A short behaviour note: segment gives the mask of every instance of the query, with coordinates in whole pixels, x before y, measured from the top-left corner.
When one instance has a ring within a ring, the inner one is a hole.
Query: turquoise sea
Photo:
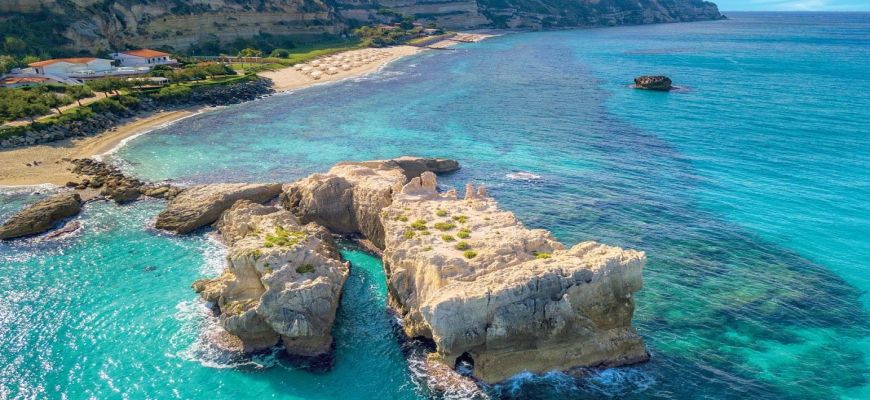
[[[594,372],[582,379],[554,372],[540,376],[523,374],[486,390],[492,398],[521,399],[669,398],[674,399],[870,399],[870,96],[870,13],[728,13],[728,21],[510,34],[447,51],[433,51],[398,61],[372,76],[276,96],[199,115],[133,140],[110,158],[140,178],[188,183],[230,181],[291,181],[340,161],[391,157],[407,154],[458,158],[464,169],[440,180],[442,186],[484,183],[498,200],[531,227],[548,228],[568,244],[590,239],[646,250],[649,259],[634,321],[653,357],[647,364]],[[432,394],[420,377],[421,345],[401,338],[385,305],[385,286],[380,261],[352,247],[342,250],[353,266],[336,323],[334,359],[307,365],[277,353],[240,358],[221,353],[202,338],[216,323],[188,286],[196,279],[219,273],[224,250],[204,232],[179,238],[149,227],[163,203],[150,200],[120,207],[110,203],[91,203],[79,218],[83,228],[65,239],[0,242],[0,399],[388,399],[463,398],[464,393]],[[629,89],[633,76],[666,73],[683,89],[669,94]],[[45,189],[16,189],[0,193],[0,218],[44,195]]]

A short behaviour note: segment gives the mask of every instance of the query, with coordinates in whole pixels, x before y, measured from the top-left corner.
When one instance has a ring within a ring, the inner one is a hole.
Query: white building
[[[111,54],[112,58],[118,61],[120,67],[140,67],[145,66],[150,67],[158,65],[176,64],[177,60],[170,58],[170,54],[158,51],[147,49],[140,49],[116,53]]]
[[[52,59],[31,63],[29,65],[37,75],[46,75],[67,78],[74,76],[78,76],[97,75],[109,73],[114,70],[111,60],[88,57],[82,57],[80,58],[68,58]]]

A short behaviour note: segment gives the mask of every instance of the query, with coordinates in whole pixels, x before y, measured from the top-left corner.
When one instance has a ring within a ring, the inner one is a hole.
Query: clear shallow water
[[[469,180],[488,183],[494,196],[530,226],[549,228],[567,244],[592,239],[646,250],[649,258],[635,322],[654,356],[651,362],[635,367],[608,370],[580,380],[560,374],[522,376],[488,391],[503,398],[870,398],[870,299],[870,142],[865,122],[870,116],[870,84],[865,76],[870,54],[870,14],[742,14],[718,22],[519,34],[399,61],[376,76],[272,98],[195,117],[133,141],[115,156],[129,171],[147,179],[175,179],[187,182],[292,180],[346,159],[386,158],[404,154],[454,157],[464,168],[440,183],[460,186]],[[220,249],[202,236],[177,238],[146,229],[160,203],[144,202],[122,208],[93,203],[82,217],[84,230],[60,243],[0,244],[1,397],[61,397],[191,398],[217,387],[218,398],[417,398],[429,395],[416,379],[413,354],[410,363],[384,309],[385,290],[378,261],[349,248],[344,253],[354,264],[336,327],[337,350],[332,370],[310,372],[279,356],[234,361],[204,346],[199,334],[212,323],[187,285],[220,269]],[[627,89],[633,75],[665,73],[688,90],[666,94]],[[33,196],[6,195],[0,203],[0,216],[32,200]],[[516,179],[519,172],[533,173],[540,179]]]

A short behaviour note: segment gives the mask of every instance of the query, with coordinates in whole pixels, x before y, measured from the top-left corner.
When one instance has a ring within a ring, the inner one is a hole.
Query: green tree
[[[270,55],[271,57],[286,58],[290,56],[290,51],[286,49],[280,48],[273,50]]]
[[[32,123],[36,121],[34,117],[48,114],[50,110],[47,105],[37,102],[17,102],[12,105],[13,107],[10,111],[14,118],[28,117]]]
[[[262,51],[252,48],[248,47],[241,50],[238,54],[239,57],[261,57],[262,55]]]
[[[36,56],[30,55],[26,55],[28,56],[24,56],[21,60],[21,64],[23,65],[27,65],[36,62],[40,61],[40,58]]]
[[[118,90],[129,87],[128,82],[124,79],[109,77],[105,78],[101,78],[92,80],[86,82],[86,85],[92,89],[93,91],[102,92],[108,97],[108,93],[112,92],[118,95]]]
[[[41,95],[39,99],[41,103],[45,105],[46,107],[55,109],[59,115],[63,115],[60,107],[71,103],[70,98],[64,95],[57,95],[53,93],[48,92]]]
[[[8,55],[0,55],[0,74],[6,73],[19,66],[19,62],[14,56]]]
[[[71,85],[66,88],[66,95],[75,100],[76,100],[79,106],[82,106],[81,99],[87,98],[93,96],[94,94],[90,87],[83,85]]]
[[[23,55],[27,50],[27,45],[25,41],[17,37],[13,36],[6,36],[4,40],[3,48],[7,53],[19,55]]]

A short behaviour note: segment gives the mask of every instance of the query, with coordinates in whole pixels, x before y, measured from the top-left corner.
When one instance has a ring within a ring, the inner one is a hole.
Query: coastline
[[[206,107],[196,107],[184,109],[161,112],[133,120],[115,129],[91,137],[67,139],[49,143],[22,147],[5,150],[0,150],[0,156],[4,161],[0,166],[0,187],[21,186],[33,186],[51,184],[61,186],[77,177],[68,170],[69,167],[64,159],[81,158],[100,156],[115,151],[129,140],[140,135],[165,126],[202,112]],[[27,166],[28,162],[32,165],[35,160],[39,164],[35,166]]]
[[[282,92],[310,87],[319,84],[338,81],[350,78],[364,76],[378,71],[393,61],[424,51],[424,48],[407,45],[402,45],[376,49],[386,54],[384,57],[367,64],[352,68],[346,71],[342,70],[333,75],[322,75],[319,79],[315,79],[297,70],[292,66],[273,71],[259,72],[258,76],[272,80],[272,88],[277,92]],[[372,50],[371,48],[367,48],[338,53],[342,55],[351,55],[360,54]]]
[[[177,110],[160,112],[144,117],[134,119],[116,128],[91,137],[67,139],[48,143],[0,150],[0,157],[5,161],[0,164],[0,188],[48,185],[62,186],[77,177],[68,170],[69,166],[64,159],[85,158],[96,158],[116,151],[132,139],[141,135],[205,111],[210,107],[202,106]],[[434,48],[444,48],[464,42],[450,37],[424,47],[404,45],[375,49],[386,54],[369,63],[330,75],[322,75],[320,79],[314,79],[291,67],[284,68],[274,71],[260,72],[258,76],[271,80],[273,89],[278,93],[302,89],[325,83],[332,83],[377,72],[393,61]],[[460,33],[475,42],[495,35]],[[339,53],[351,55],[372,51],[373,47]],[[34,166],[27,166],[35,161],[39,163]]]

